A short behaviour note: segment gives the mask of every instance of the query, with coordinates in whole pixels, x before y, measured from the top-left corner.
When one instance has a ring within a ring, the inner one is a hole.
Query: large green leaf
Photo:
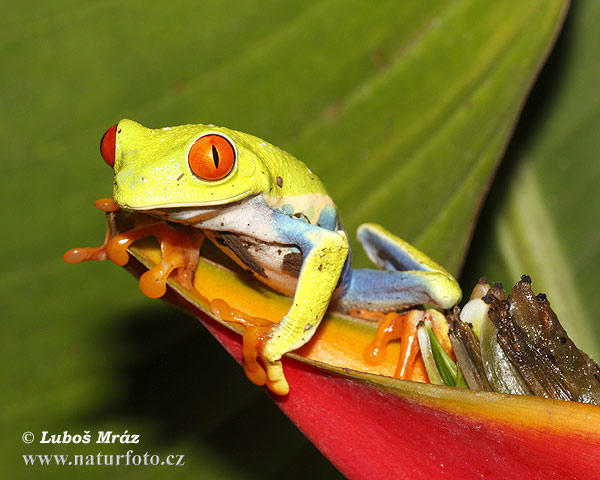
[[[597,317],[600,310],[600,297],[597,293],[600,264],[600,188],[600,163],[597,158],[600,147],[600,31],[596,26],[600,20],[600,2],[575,2],[566,23],[562,39],[541,76],[539,83],[521,120],[504,165],[483,213],[483,222],[476,235],[476,248],[468,266],[468,282],[476,281],[476,276],[486,274],[489,279],[511,285],[524,273],[532,275],[534,291],[547,293],[559,318],[580,347],[596,358],[600,359],[600,324]]]
[[[6,207],[3,242],[1,350],[2,410],[0,420],[3,471],[12,477],[55,476],[81,478],[80,468],[24,468],[22,453],[125,453],[124,445],[24,445],[20,439],[23,431],[59,433],[126,429],[142,436],[137,452],[186,454],[186,468],[170,468],[164,476],[188,478],[306,477],[306,472],[334,476],[335,472],[243,377],[242,373],[192,320],[142,296],[131,278],[108,263],[72,267],[61,262],[61,252],[73,246],[99,243],[103,235],[103,219],[90,202],[111,192],[111,174],[97,154],[101,132],[123,116],[154,126],[198,122],[223,124],[261,136],[304,159],[328,186],[352,232],[361,221],[377,221],[419,245],[456,272],[460,267],[478,205],[528,88],[556,32],[564,9],[562,1],[501,2],[461,1],[365,3],[334,0],[318,2],[238,1],[233,4],[176,0],[168,2],[67,1],[14,3],[2,9],[0,32],[2,59],[0,137],[3,159],[1,199]],[[153,471],[87,468],[86,477],[151,475]],[[581,28],[592,33],[592,22]]]

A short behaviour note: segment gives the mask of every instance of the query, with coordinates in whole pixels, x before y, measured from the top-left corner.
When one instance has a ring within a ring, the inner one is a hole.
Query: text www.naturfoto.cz
[[[158,455],[150,455],[147,451],[143,454],[135,454],[132,449],[125,454],[103,454],[100,452],[94,455],[90,454],[86,455],[34,454],[22,454],[25,465],[30,466],[105,466],[181,466],[185,465],[184,455],[167,455],[163,461]]]

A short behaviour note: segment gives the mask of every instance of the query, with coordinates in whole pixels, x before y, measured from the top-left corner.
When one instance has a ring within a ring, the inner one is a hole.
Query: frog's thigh
[[[455,280],[438,272],[422,271],[417,270],[392,272],[386,271],[363,269],[353,269],[349,280],[343,293],[337,298],[333,307],[336,311],[347,312],[357,308],[373,311],[386,312],[402,309],[410,306],[427,304],[450,308],[460,300],[461,293]]]
[[[390,271],[401,270],[420,270],[440,272],[450,277],[451,275],[441,266],[425,254],[407,242],[391,233],[380,225],[367,223],[360,225],[357,231],[357,237],[371,261],[376,264],[379,268]]]

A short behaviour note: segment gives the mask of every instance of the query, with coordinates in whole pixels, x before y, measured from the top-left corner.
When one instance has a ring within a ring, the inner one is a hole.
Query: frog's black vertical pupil
[[[212,155],[215,166],[215,169],[218,169],[219,165],[219,157],[217,147],[216,149],[215,145],[212,145]]]

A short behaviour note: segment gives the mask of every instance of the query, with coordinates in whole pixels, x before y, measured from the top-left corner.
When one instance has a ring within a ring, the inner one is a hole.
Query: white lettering
[[[111,443],[110,441],[110,437],[112,433],[112,431],[108,431],[106,432],[102,431],[98,431],[98,438],[96,442],[97,443]]]

